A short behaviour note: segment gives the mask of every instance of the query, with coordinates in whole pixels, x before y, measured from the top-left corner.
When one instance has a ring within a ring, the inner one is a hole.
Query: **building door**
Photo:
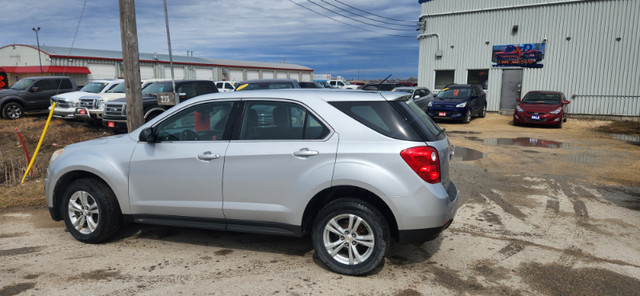
[[[517,103],[516,99],[521,98],[521,90],[523,77],[523,73],[522,69],[503,69],[502,76],[502,85],[500,101],[500,110],[509,110],[513,111]]]

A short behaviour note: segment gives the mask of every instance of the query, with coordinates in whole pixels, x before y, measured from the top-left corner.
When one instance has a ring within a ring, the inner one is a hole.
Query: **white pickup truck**
[[[78,91],[70,92],[56,95],[51,97],[51,105],[54,101],[57,104],[53,114],[54,117],[68,119],[74,118],[75,113],[77,108],[80,107],[80,98],[90,95],[96,95],[105,94],[124,82],[122,79],[116,79],[112,80],[95,80],[90,82]]]

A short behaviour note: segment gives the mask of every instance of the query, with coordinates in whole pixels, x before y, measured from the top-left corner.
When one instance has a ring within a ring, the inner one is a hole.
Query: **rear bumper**
[[[399,242],[406,243],[423,243],[437,238],[441,232],[442,232],[450,226],[456,216],[459,205],[458,191],[456,186],[451,180],[446,188],[447,196],[446,200],[442,200],[439,206],[440,215],[437,217],[429,217],[439,219],[441,222],[440,226],[427,228],[399,230],[398,237]]]

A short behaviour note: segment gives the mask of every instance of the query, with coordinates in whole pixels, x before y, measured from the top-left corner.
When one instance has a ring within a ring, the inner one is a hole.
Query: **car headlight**
[[[64,148],[60,149],[59,149],[55,151],[52,155],[50,159],[50,163],[52,163],[63,153],[64,149]]]
[[[550,112],[548,113],[553,114],[560,114],[558,113],[562,112],[562,107],[561,107],[557,108],[557,109]]]
[[[431,100],[428,104],[428,107],[432,107],[433,102]]]
[[[467,106],[467,102],[462,102],[464,103],[460,103],[456,105],[456,108],[463,108]]]
[[[516,109],[518,112],[524,112],[524,110],[518,105],[517,104]]]
[[[96,105],[96,109],[103,109],[104,105],[104,101],[102,99],[98,99],[100,100],[97,100]]]
[[[80,105],[80,101],[78,101],[70,103],[70,106],[75,107],[79,107]]]

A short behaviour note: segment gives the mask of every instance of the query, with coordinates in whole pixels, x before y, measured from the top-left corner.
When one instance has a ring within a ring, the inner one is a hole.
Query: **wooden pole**
[[[140,70],[137,29],[135,10],[135,0],[119,0],[121,36],[126,94],[126,102],[127,104],[126,111],[128,131],[133,131],[144,123],[143,113]]]

